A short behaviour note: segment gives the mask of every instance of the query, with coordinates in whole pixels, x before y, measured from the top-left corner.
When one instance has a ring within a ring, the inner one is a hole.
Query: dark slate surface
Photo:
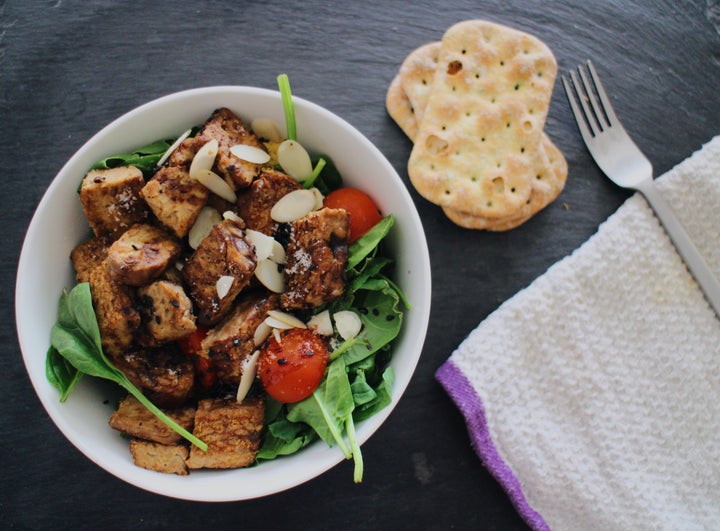
[[[66,160],[97,130],[138,104],[177,90],[206,85],[233,84],[274,88],[277,73],[288,72],[296,94],[324,106],[352,123],[382,150],[409,187],[405,166],[411,145],[384,111],[385,90],[403,58],[416,46],[440,38],[445,28],[464,18],[486,18],[535,33],[554,50],[563,73],[587,58],[593,58],[625,126],[653,162],[658,175],[674,166],[719,132],[720,104],[720,7],[717,0],[674,1],[668,0],[577,2],[570,0],[510,2],[501,1],[391,2],[197,2],[37,1],[0,1],[0,169],[4,241],[0,266],[2,289],[0,400],[2,470],[0,504],[3,526],[20,529],[67,528],[186,528],[432,529],[469,528],[507,529],[524,527],[504,493],[473,453],[460,415],[434,379],[434,371],[473,328],[495,308],[585,241],[628,195],[605,180],[583,147],[559,83],[554,93],[546,130],[569,159],[570,177],[560,199],[521,228],[506,234],[466,231],[453,226],[438,209],[411,191],[423,220],[431,252],[434,287],[429,335],[415,377],[391,418],[364,447],[366,474],[363,485],[352,485],[349,462],[302,486],[267,498],[237,503],[201,504],[165,498],[131,487],[98,468],[65,440],[43,410],[26,375],[15,334],[13,300],[17,260],[27,225],[44,191]]]

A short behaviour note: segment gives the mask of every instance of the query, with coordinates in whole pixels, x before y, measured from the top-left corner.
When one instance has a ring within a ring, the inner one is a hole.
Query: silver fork
[[[643,194],[653,209],[716,313],[720,317],[720,284],[678,220],[673,210],[658,191],[654,182],[652,165],[626,132],[616,115],[591,61],[587,61],[588,78],[582,65],[578,66],[578,73],[570,71],[570,83],[565,75],[561,79],[579,129],[587,147],[598,166],[614,183],[622,187],[637,190]]]

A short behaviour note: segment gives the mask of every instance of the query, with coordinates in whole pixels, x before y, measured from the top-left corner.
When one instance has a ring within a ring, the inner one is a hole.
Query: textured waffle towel
[[[643,197],[635,193],[583,245],[505,303],[479,325],[435,374],[464,415],[473,446],[484,464],[503,486],[521,515],[535,529],[720,529],[720,323]],[[670,203],[715,274],[720,276],[720,135],[657,181],[660,191]]]

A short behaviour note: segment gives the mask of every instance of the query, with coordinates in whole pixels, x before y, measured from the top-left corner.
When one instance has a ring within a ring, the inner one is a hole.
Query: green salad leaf
[[[351,415],[354,408],[353,396],[347,376],[344,359],[340,357],[329,364],[323,379],[320,384],[310,397],[297,403],[289,405],[287,419],[292,422],[303,422],[311,426],[320,437],[331,447],[336,442],[348,459],[351,457],[351,453],[344,441],[342,435],[347,418]]]
[[[400,332],[403,319],[403,308],[410,308],[404,295],[385,273],[393,264],[392,260],[378,254],[381,242],[388,234],[393,224],[393,216],[387,216],[349,248],[348,279],[346,295],[329,306],[331,313],[348,309],[358,313],[363,325],[361,332],[354,338],[343,342],[337,335],[333,340],[337,345],[331,354],[331,360],[321,383],[311,396],[295,404],[272,404],[270,415],[266,416],[266,432],[257,460],[266,460],[293,453],[319,437],[331,447],[337,445],[346,457],[354,461],[354,481],[361,482],[364,467],[361,451],[355,435],[355,423],[367,419],[391,403],[394,374],[389,362],[391,355],[390,345]]]
[[[61,393],[60,401],[65,402],[77,383],[81,378],[83,373],[79,371],[62,356],[55,347],[50,346],[46,355],[46,377],[51,384]]]
[[[138,149],[130,153],[124,153],[112,155],[99,161],[92,166],[92,169],[106,169],[129,165],[134,166],[141,170],[146,178],[156,169],[157,163],[174,142],[174,139],[169,140],[160,140]]]
[[[124,388],[166,425],[203,451],[207,450],[207,444],[180,426],[142,394],[140,390],[128,380],[124,373],[114,366],[105,355],[102,348],[99,328],[93,307],[90,286],[86,282],[77,284],[68,294],[65,290],[61,295],[58,307],[58,319],[51,331],[51,346],[46,356],[46,373],[50,381],[61,393],[61,400],[65,400],[82,374],[105,379],[112,381]]]
[[[394,224],[394,217],[391,215],[387,215],[365,234],[356,240],[348,249],[349,253],[347,268],[349,270],[353,270],[367,257],[376,250],[381,240],[385,238]]]

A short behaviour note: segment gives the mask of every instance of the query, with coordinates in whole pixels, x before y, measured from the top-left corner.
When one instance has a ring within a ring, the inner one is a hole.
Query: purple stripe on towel
[[[474,448],[483,463],[508,494],[513,504],[520,515],[534,530],[546,530],[550,529],[541,515],[529,505],[522,491],[520,482],[508,465],[503,460],[499,454],[491,438],[482,402],[469,381],[460,369],[450,361],[446,361],[436,372],[435,376],[448,393],[465,418],[469,434]]]

